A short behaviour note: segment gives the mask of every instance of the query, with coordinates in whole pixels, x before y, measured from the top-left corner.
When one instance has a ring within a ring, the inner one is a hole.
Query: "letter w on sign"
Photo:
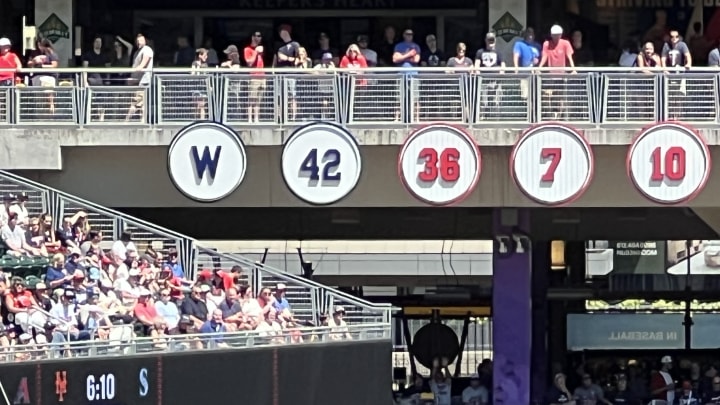
[[[210,176],[208,181],[211,185],[215,178],[221,151],[223,147],[219,146],[216,147],[212,156],[208,146],[204,147],[201,157],[196,146],[192,146],[191,150],[192,158],[197,177],[196,178],[197,184],[200,184],[204,177],[206,170]]]

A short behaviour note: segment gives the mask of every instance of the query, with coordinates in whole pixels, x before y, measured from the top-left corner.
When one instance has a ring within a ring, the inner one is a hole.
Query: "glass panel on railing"
[[[606,88],[603,106],[605,110],[605,122],[651,122],[657,120],[657,108],[659,97],[658,81],[656,75],[644,74],[616,74],[605,74],[605,84]]]
[[[54,124],[72,124],[76,123],[77,102],[76,95],[76,89],[72,82],[62,82],[57,86],[53,80],[52,82],[43,82],[39,85],[30,87],[22,87],[16,88],[17,105],[19,109],[17,112],[17,123],[22,124],[40,123],[47,124],[51,122]]]
[[[590,116],[591,88],[589,84],[590,76],[586,74],[579,73],[574,75],[554,74],[545,74],[539,75],[541,104],[540,115],[541,121],[556,121],[589,122],[591,118]]]
[[[143,124],[147,123],[146,116],[144,112],[147,102],[147,88],[141,87],[117,86],[92,86],[87,88],[86,94],[88,98],[88,105],[86,121],[87,124],[98,124],[109,123],[118,124],[122,123],[131,124]]]
[[[410,80],[411,89],[409,93],[412,99],[410,107],[413,112],[412,122],[464,122],[469,114],[467,106],[464,102],[465,85],[464,74],[451,74],[437,73],[435,74],[422,74]]]
[[[507,123],[511,122],[530,123],[530,104],[532,100],[532,82],[530,77],[518,75],[490,74],[483,74],[477,77],[477,85],[475,107],[476,107],[475,118],[477,123],[490,122]]]
[[[277,118],[276,110],[275,89],[276,81],[274,75],[261,75],[257,74],[239,75],[223,75],[224,83],[224,92],[223,97],[225,122],[229,124],[270,123],[275,123]]]
[[[159,123],[190,123],[196,121],[211,119],[212,91],[210,76],[205,74],[195,75],[161,75],[156,75],[160,111],[158,119]]]
[[[318,74],[292,75],[284,75],[282,78],[284,90],[283,95],[285,99],[287,123],[322,120],[327,121],[337,121],[339,117],[337,116],[338,109],[336,104],[337,86],[336,76],[331,72],[313,72]]]
[[[400,122],[403,111],[403,99],[400,95],[404,88],[404,76],[390,73],[384,74],[373,74],[351,75],[351,81],[350,122],[356,122],[375,123]]]
[[[10,92],[10,88],[0,88],[0,125],[9,123]]]
[[[666,119],[675,121],[698,122],[714,122],[717,118],[717,108],[718,92],[716,86],[716,77],[699,73],[692,74],[670,75],[665,78],[665,82],[667,98],[666,102],[667,114]]]

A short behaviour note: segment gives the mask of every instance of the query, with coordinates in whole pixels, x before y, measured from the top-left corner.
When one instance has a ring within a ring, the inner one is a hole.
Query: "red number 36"
[[[418,178],[424,182],[432,182],[438,179],[438,174],[442,180],[448,182],[453,182],[458,180],[460,175],[460,169],[458,161],[460,157],[459,151],[455,148],[447,148],[438,154],[438,151],[432,148],[423,148],[417,158],[425,161],[424,170],[418,174]]]

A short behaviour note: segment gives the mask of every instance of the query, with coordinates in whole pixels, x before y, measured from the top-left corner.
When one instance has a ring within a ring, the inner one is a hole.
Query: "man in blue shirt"
[[[414,34],[411,29],[406,29],[403,33],[403,40],[395,45],[393,56],[393,63],[397,66],[405,69],[404,73],[409,76],[415,75],[417,73],[414,69],[410,69],[418,66],[421,58],[421,47],[413,41]],[[416,121],[419,121],[419,86],[417,82],[409,77],[407,81],[411,105],[406,107],[411,107]],[[400,120],[400,109],[396,110],[396,120]]]
[[[514,67],[531,67],[538,65],[540,58],[540,47],[534,40],[534,32],[533,28],[527,28],[523,33],[523,39],[516,42],[513,48],[513,59]]]

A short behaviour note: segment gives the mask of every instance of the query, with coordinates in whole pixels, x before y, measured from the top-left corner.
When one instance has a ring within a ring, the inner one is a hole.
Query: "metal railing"
[[[583,126],[630,124],[641,125],[664,119],[680,120],[700,125],[720,124],[720,71],[695,67],[681,72],[657,70],[650,72],[638,69],[597,67],[557,73],[557,69],[493,69],[480,71],[472,69],[450,71],[446,68],[419,68],[408,71],[384,68],[372,68],[363,70],[267,69],[262,71],[213,69],[196,70],[158,68],[149,72],[151,79],[148,85],[141,85],[131,79],[133,71],[128,69],[43,69],[43,73],[54,73],[59,79],[49,82],[27,80],[27,84],[0,88],[0,126],[117,126],[154,127],[182,126],[200,120],[213,120],[245,128],[295,126],[314,120],[328,120],[359,128],[378,126],[408,126],[441,121],[454,123],[472,128],[521,127],[545,121],[563,121]],[[39,70],[23,69],[18,76],[37,74]],[[32,86],[33,81],[44,85]]]
[[[283,330],[281,334],[271,335],[261,331],[247,331],[205,334],[186,334],[155,337],[138,337],[127,340],[110,339],[38,344],[16,345],[4,353],[0,351],[0,359],[7,362],[49,359],[67,357],[79,358],[86,357],[112,357],[153,353],[184,352],[203,350],[222,350],[298,344],[332,344],[336,342],[346,342],[350,339],[359,341],[390,340],[390,326],[386,324],[372,324],[352,325],[348,324],[345,330],[327,327],[302,327],[294,329]]]
[[[204,268],[229,270],[234,266],[238,265],[244,268],[244,281],[257,292],[264,287],[274,288],[278,283],[284,283],[288,286],[287,297],[294,314],[298,319],[319,325],[321,316],[329,313],[334,306],[341,305],[345,308],[348,324],[364,324],[385,323],[390,325],[392,309],[391,305],[375,304],[281,270],[257,263],[247,258],[218,252],[209,247],[202,247],[192,238],[105,207],[5,171],[0,171],[0,195],[26,193],[28,200],[26,206],[31,217],[37,217],[43,214],[51,215],[53,221],[52,230],[57,228],[61,218],[74,215],[79,211],[86,211],[89,228],[103,232],[103,240],[108,244],[119,239],[122,233],[129,231],[140,255],[149,248],[165,254],[169,248],[175,248],[178,252],[180,263],[184,266],[186,277],[194,279],[197,273]]]

